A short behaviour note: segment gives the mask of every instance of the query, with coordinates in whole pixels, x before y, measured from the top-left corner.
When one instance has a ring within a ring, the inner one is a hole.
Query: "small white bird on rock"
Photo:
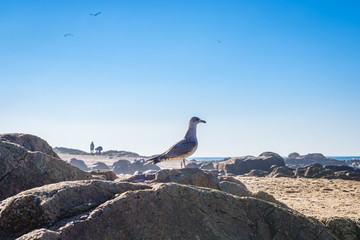
[[[202,120],[201,119],[197,117],[192,117],[189,123],[189,127],[184,138],[175,144],[171,147],[165,152],[155,157],[149,158],[151,159],[146,160],[147,162],[151,162],[155,164],[161,162],[166,161],[170,161],[181,160],[181,167],[186,167],[185,164],[185,158],[186,158],[192,155],[196,150],[198,146],[198,143],[196,135],[196,128],[198,123],[206,123],[206,121]]]

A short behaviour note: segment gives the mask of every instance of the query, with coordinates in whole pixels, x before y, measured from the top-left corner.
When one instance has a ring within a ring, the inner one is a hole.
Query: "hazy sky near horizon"
[[[126,0],[121,1],[79,0],[0,1],[0,90],[1,102],[0,133],[19,132],[34,134],[48,141],[50,145],[88,150],[91,141],[107,150],[111,149],[132,151],[145,155],[159,154],[184,136],[190,117],[197,116],[208,122],[198,126],[199,148],[193,156],[228,156],[257,155],[267,150],[286,155],[295,151],[301,154],[320,152],[326,155],[360,155],[360,1],[308,0],[241,1],[199,0],[164,1]],[[88,14],[99,11],[103,12],[95,17]],[[64,37],[68,32],[75,36]]]

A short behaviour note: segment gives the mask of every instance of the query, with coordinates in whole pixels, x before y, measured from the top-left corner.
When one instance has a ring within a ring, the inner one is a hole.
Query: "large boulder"
[[[73,166],[74,166],[84,171],[89,171],[90,169],[85,163],[84,161],[79,159],[73,158],[72,158],[69,163]]]
[[[240,175],[248,173],[254,169],[266,171],[271,171],[271,168],[275,166],[285,166],[284,160],[279,154],[269,152],[265,152],[258,157],[247,156],[243,157],[236,157],[226,161],[220,162],[216,165],[218,170],[237,175]]]
[[[65,240],[76,239],[80,240],[94,239],[176,239],[239,239],[268,240],[272,239],[283,240],[294,239],[305,240],[334,240],[338,238],[320,222],[306,217],[294,211],[269,202],[254,198],[246,197],[242,198],[216,190],[205,188],[200,188],[172,183],[156,184],[150,189],[127,191],[114,198],[103,203],[95,208],[87,207],[82,211],[88,211],[53,225],[50,229],[45,229],[42,224],[52,223],[63,210],[57,210],[56,206],[61,207],[61,201],[57,205],[54,200],[48,211],[50,216],[41,221],[36,230],[22,236],[20,240],[39,239],[60,239]],[[41,216],[34,216],[31,220],[37,219],[41,219]],[[40,197],[39,204],[36,200],[36,206],[42,206]],[[73,205],[77,206],[82,201],[79,197],[80,201]]]
[[[114,173],[119,174],[130,174],[128,170],[128,169],[131,164],[131,162],[127,160],[122,159],[117,161],[113,164],[112,168],[114,172]]]
[[[52,183],[75,180],[90,179],[91,175],[69,164],[58,158],[51,156],[40,151],[31,151],[18,144],[2,139],[0,142],[0,200],[16,194],[24,190]]]
[[[59,156],[55,153],[50,145],[44,140],[36,136],[28,134],[18,133],[11,133],[9,134],[1,134],[0,136],[0,140],[5,141],[9,141],[18,144],[26,149],[30,151],[39,151],[53,157],[59,158]]]
[[[90,166],[91,170],[108,170],[110,169],[109,166],[108,167],[105,163],[101,162],[97,162],[95,163]]]
[[[285,160],[286,165],[292,168],[303,167],[314,163],[318,163],[322,165],[348,165],[347,161],[343,161],[325,157],[323,154],[319,153],[310,153],[305,155],[301,155],[297,153],[291,153],[293,154],[289,154],[288,158],[286,159]]]
[[[327,168],[325,169],[330,169],[335,172],[342,171],[347,171],[351,172],[356,170],[352,167],[347,165],[339,165],[341,166],[333,165],[327,165],[323,167]]]
[[[42,187],[36,188],[22,192],[1,202],[0,209],[0,233],[1,239],[12,239],[17,236],[21,235],[42,226],[46,227],[88,211],[113,198],[118,194],[132,190],[145,189],[149,189],[149,186],[120,182],[111,182],[94,180],[84,181],[65,182],[47,185]]]
[[[350,219],[344,218],[330,218],[328,219],[324,219],[323,221],[328,228],[334,232],[336,236],[343,240],[359,240],[360,238],[360,220],[355,221]]]
[[[314,163],[304,167],[300,167],[296,169],[294,174],[298,177],[313,178],[322,178],[320,177],[329,178],[335,178],[334,173],[331,169],[327,169],[322,166],[322,165],[318,163]]]
[[[292,169],[286,166],[282,166],[278,167],[275,167],[272,171],[268,176],[269,177],[275,178],[280,177],[295,177],[294,173],[294,169]]]

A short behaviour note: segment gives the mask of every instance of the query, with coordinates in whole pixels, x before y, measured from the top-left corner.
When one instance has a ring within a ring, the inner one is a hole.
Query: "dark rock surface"
[[[101,162],[96,162],[98,163],[95,163],[90,166],[91,170],[108,170],[110,169],[109,166],[108,167],[105,163]]]
[[[90,179],[91,175],[59,159],[39,151],[33,152],[15,143],[2,139],[0,141],[0,200],[16,194],[24,190],[52,183],[75,180]]]
[[[83,171],[89,171],[90,169],[85,163],[83,160],[75,159],[77,158],[72,158],[69,163],[73,166],[74,166],[82,170]]]
[[[92,176],[93,179],[101,179],[105,180],[112,181],[118,178],[116,174],[114,172],[107,170],[93,170],[89,172]]]
[[[62,221],[48,229],[40,228],[21,237],[22,240],[33,239],[35,234],[36,239],[44,239],[50,236],[54,239],[66,240],[71,239],[135,239],[249,239],[260,240],[276,239],[280,240],[297,239],[310,240],[314,239],[323,240],[339,239],[319,221],[311,220],[296,212],[272,203],[254,198],[245,197],[241,198],[212,189],[194,187],[172,183],[154,185],[152,189],[128,191],[94,208],[90,208],[86,213],[77,215],[67,221]],[[61,211],[50,212],[52,217],[39,221],[51,224]],[[50,210],[56,209],[57,204],[52,202]]]
[[[272,172],[267,176],[270,177],[276,178],[279,177],[295,177],[294,173],[294,169],[292,169],[286,166],[280,166],[282,167],[277,167],[272,170]]]
[[[50,145],[44,140],[36,136],[30,134],[16,133],[11,133],[9,134],[1,134],[0,136],[0,140],[7,141],[18,144],[26,149],[30,151],[39,151],[50,156],[57,158],[59,158],[59,156],[55,153]]]
[[[264,177],[268,175],[269,173],[269,171],[265,171],[256,169],[251,170],[249,173],[243,174],[246,176],[251,176],[260,177]]]
[[[269,152],[266,152],[257,157],[248,156],[236,158],[232,158],[226,161],[220,162],[217,165],[217,169],[220,171],[224,171],[231,174],[240,175],[247,173],[254,169],[266,171],[271,171],[271,168],[273,165],[278,166],[286,166],[283,158],[277,154]]]
[[[150,163],[145,163],[147,162],[143,159],[138,159],[133,162],[131,162],[127,160],[120,160],[114,163],[113,166],[113,171],[117,174],[133,174],[137,171],[141,171],[141,172],[149,170],[160,170],[160,166],[159,168],[157,165]]]
[[[136,185],[129,183],[100,181],[96,180],[82,181],[67,182],[52,184],[22,192],[1,202],[0,207],[0,233],[1,239],[12,239],[16,237],[40,227],[47,227],[52,226],[62,220],[70,218],[79,214],[84,213],[98,206],[102,203],[115,197],[115,195],[131,190],[146,189],[151,187],[140,185]]]
[[[323,154],[319,153],[312,153],[304,155],[300,155],[296,153],[291,153],[293,154],[289,154],[288,158],[285,159],[285,162],[288,167],[294,168],[306,166],[314,163],[318,163],[324,166],[326,165],[330,165],[337,166],[346,165],[352,167],[356,167],[360,166],[360,160],[354,160],[346,161],[338,160],[330,158],[326,158]]]

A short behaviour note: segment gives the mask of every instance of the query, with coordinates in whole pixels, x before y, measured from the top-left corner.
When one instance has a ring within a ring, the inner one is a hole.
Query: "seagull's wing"
[[[96,15],[98,15],[102,13],[103,12],[100,12],[96,13]]]
[[[180,157],[190,152],[196,147],[197,143],[195,140],[190,140],[184,139],[175,144],[171,147],[165,153],[161,154],[162,158],[166,159],[171,158],[175,158]]]

